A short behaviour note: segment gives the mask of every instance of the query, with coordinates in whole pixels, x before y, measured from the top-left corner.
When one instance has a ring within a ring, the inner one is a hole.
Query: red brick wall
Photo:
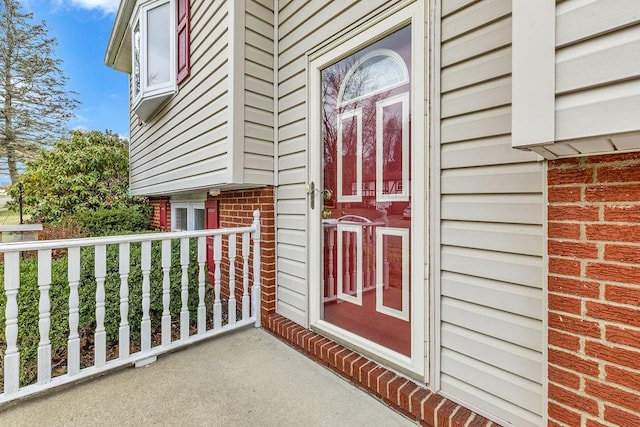
[[[614,425],[640,426],[640,153],[632,153],[553,161],[549,162],[548,178],[549,328],[548,346],[549,372],[549,425],[590,426]]]
[[[275,229],[274,206],[274,190],[272,187],[224,192],[213,198],[220,201],[219,209],[220,213],[220,228],[239,227],[251,225],[253,218],[253,210],[260,209],[261,235],[261,263],[262,267],[261,274],[261,316],[264,322],[267,315],[275,313]],[[238,241],[236,265],[236,296],[239,308],[242,294],[242,273],[241,242]],[[225,278],[228,273],[228,267],[223,266],[222,271]],[[223,289],[223,295],[228,296],[228,286]],[[249,285],[253,284],[253,273],[251,273]],[[227,253],[226,242],[222,253]],[[249,260],[251,269],[253,260]]]
[[[157,198],[153,198],[148,201],[153,208],[151,222],[151,228],[154,230],[169,231],[171,226],[171,211],[168,197],[159,197]],[[161,230],[161,215],[160,213],[161,205],[166,203],[167,207],[166,214],[167,218],[166,225],[166,230]]]
[[[252,225],[253,219],[253,210],[260,209],[261,235],[261,285],[261,317],[266,321],[266,316],[275,312],[275,229],[274,206],[274,190],[272,186],[263,188],[222,192],[219,196],[207,198],[219,200],[220,228],[243,227]],[[235,293],[238,309],[241,309],[241,303],[243,290],[242,283],[243,260],[241,256],[241,240],[237,240],[236,273],[236,289]],[[153,207],[152,228],[160,230],[160,204],[169,198],[153,198],[149,201]],[[221,271],[222,297],[229,297],[228,278],[229,266],[223,262]],[[249,284],[250,288],[253,283],[253,257],[249,261],[250,271]],[[226,237],[223,241],[223,259],[227,260],[227,242]],[[167,212],[167,226],[169,231],[171,209],[168,203]]]

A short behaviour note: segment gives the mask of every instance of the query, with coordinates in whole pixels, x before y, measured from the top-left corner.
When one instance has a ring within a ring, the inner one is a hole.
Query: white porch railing
[[[326,274],[324,280],[324,303],[342,300],[341,294],[348,299],[359,294],[358,281],[361,280],[362,288],[360,292],[364,293],[377,290],[377,268],[376,229],[388,225],[386,221],[372,221],[364,217],[353,215],[348,215],[341,218],[323,220],[324,242],[324,256],[327,261]],[[389,286],[389,262],[386,256],[386,251],[382,251],[383,255],[380,264],[382,268],[382,285],[386,291]],[[358,256],[358,251],[362,253],[361,257]]]
[[[6,295],[5,351],[4,356],[4,389],[0,397],[2,403],[130,364],[142,365],[154,361],[157,355],[227,332],[250,325],[260,326],[260,228],[259,211],[255,211],[252,226],[241,228],[148,234],[63,240],[0,244],[0,253],[4,254],[4,291]],[[51,313],[51,299],[53,250],[65,250],[67,259],[65,284],[68,288],[68,324],[66,350],[66,373],[52,376]],[[80,306],[79,287],[87,272],[83,270],[81,279],[81,248],[93,248],[93,279],[95,286],[95,326],[93,334],[93,366],[81,367]],[[21,285],[21,264],[24,252],[37,251],[38,319],[25,319],[19,311],[18,293]],[[19,333],[22,322],[38,322],[39,342],[37,348],[37,382],[21,386]],[[107,351],[109,346],[105,324],[108,303],[105,299],[105,282],[109,274],[119,274],[119,323],[116,354],[108,361]],[[176,242],[173,249],[179,246],[180,290],[180,310],[176,320],[179,325],[179,336],[172,341],[172,320],[170,308],[172,241]],[[189,288],[190,241],[196,246],[198,303],[196,310],[198,320],[190,332]],[[161,338],[157,346],[152,344],[151,293],[159,294],[160,288],[162,309],[160,324]],[[132,263],[141,268],[141,307],[130,307],[130,280]],[[131,353],[131,326],[128,319],[132,309],[141,311],[139,350]],[[206,276],[211,272],[206,264],[213,264],[213,303],[211,307],[205,306]],[[236,316],[236,269],[242,272],[241,314]],[[108,271],[107,254],[109,245],[117,245],[117,271]],[[223,270],[228,282],[229,297],[226,302],[227,310],[224,314],[221,292]],[[131,258],[131,244],[139,245],[139,258],[134,264]],[[153,267],[161,269],[161,280],[152,280]],[[254,276],[251,288],[249,284],[250,274]],[[251,273],[249,267],[250,257],[253,262]],[[152,257],[159,261],[152,265]],[[228,320],[223,325],[223,316]]]

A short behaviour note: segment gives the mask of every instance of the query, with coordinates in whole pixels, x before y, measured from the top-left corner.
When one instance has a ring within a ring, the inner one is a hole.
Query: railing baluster
[[[351,232],[343,232],[344,234],[343,254],[344,260],[344,279],[342,292],[347,293],[350,295],[353,295],[352,291],[351,282],[351,271],[350,267],[351,253]],[[346,286],[346,289],[343,288]]]
[[[250,243],[250,235],[248,232],[244,232],[242,238],[242,245],[243,267],[243,286],[242,309],[242,320],[247,320],[250,316],[250,302],[248,290],[249,286],[249,265]]]
[[[387,255],[387,250],[388,246],[387,241],[387,235],[383,235],[382,246],[381,250],[383,254],[383,285],[386,291],[389,287],[389,263]]]
[[[334,255],[335,237],[336,227],[331,227],[327,229],[328,233],[328,291],[328,296],[331,301],[335,298],[335,290],[334,267]]]
[[[141,265],[143,282],[142,280],[142,310],[141,333],[141,351],[144,352],[151,350],[151,330],[150,307],[150,281],[151,259],[151,241],[145,241],[141,243]]]
[[[221,286],[221,268],[222,246],[222,236],[216,235],[214,238],[214,251],[213,255],[215,272],[214,277],[214,289],[215,297],[213,309],[214,319],[214,330],[220,328],[222,323],[221,302],[220,298]]]
[[[96,368],[106,365],[106,332],[104,324],[105,314],[105,289],[106,267],[106,245],[95,245],[95,266],[96,294],[96,326],[94,340],[94,359]]]
[[[17,347],[18,327],[18,310],[17,295],[20,284],[20,252],[14,252],[12,253],[5,253],[5,268],[4,281],[5,291],[7,299],[6,303],[5,314],[6,321],[5,328],[5,335],[7,346],[4,357],[4,395],[11,395],[19,391],[19,367],[20,355]]]
[[[363,225],[363,247],[362,249],[365,253],[364,258],[365,263],[364,272],[364,287],[368,289],[371,287],[371,278],[370,261],[372,236],[371,233],[371,226]]]
[[[69,333],[68,344],[67,371],[68,375],[72,376],[80,373],[80,340],[78,331],[79,319],[79,292],[78,292],[80,277],[80,247],[73,247],[68,249],[68,278],[70,291],[69,298]]]
[[[255,211],[252,226],[232,229],[77,239],[66,241],[46,241],[0,244],[0,252],[4,256],[5,272],[4,284],[6,297],[5,318],[5,332],[6,348],[3,361],[4,377],[4,393],[0,393],[0,402],[5,402],[50,388],[52,384],[62,385],[120,366],[131,360],[131,326],[129,321],[131,269],[131,243],[140,244],[142,290],[141,351],[145,356],[134,355],[136,364],[150,363],[161,353],[190,344],[189,287],[193,270],[190,265],[190,239],[197,238],[198,287],[197,328],[198,340],[253,322],[260,327],[261,260],[259,211]],[[21,282],[20,271],[23,251],[37,251],[38,316],[39,340],[37,354],[37,384],[20,387],[20,353],[25,352],[18,347],[19,315],[18,295]],[[54,284],[59,282],[52,253],[59,248],[67,251],[67,278],[69,289],[68,308],[67,373],[53,380],[54,370],[52,366],[53,339],[59,331],[54,330],[55,312],[51,295]],[[94,366],[81,369],[80,304],[79,292],[83,275],[95,282],[94,343]],[[112,309],[112,294],[106,295],[107,279],[111,282],[113,271],[107,257],[109,245],[118,245],[119,307],[118,360],[107,363],[107,332],[105,326],[107,308]],[[162,345],[153,348],[151,329],[151,273],[153,248],[161,249],[162,287]],[[180,239],[181,290],[180,339],[172,343],[172,325],[171,302],[172,272],[173,243],[173,239]],[[213,238],[214,283],[213,330],[207,331],[207,309],[205,299],[207,291],[208,238]],[[228,243],[229,277],[228,323],[223,327],[221,283],[223,271],[223,243]],[[93,250],[94,264],[93,272],[81,269],[82,250]],[[242,281],[242,322],[236,314],[240,301],[235,297],[240,278],[235,270],[243,264]]]
[[[376,226],[372,224],[370,232],[370,250],[369,257],[370,259],[369,264],[371,273],[370,284],[372,288],[377,288],[377,276],[376,269],[377,259],[376,250],[377,252],[376,245]]]
[[[120,313],[121,319],[119,327],[119,358],[124,359],[129,358],[130,348],[130,328],[128,320],[129,302],[129,295],[128,278],[130,270],[130,243],[119,243],[119,272],[121,281],[120,288]]]
[[[170,300],[170,278],[169,274],[171,265],[171,240],[162,240],[162,259],[161,263],[163,272],[163,291],[162,295],[163,309],[161,321],[162,337],[162,345],[167,345],[171,343],[171,317],[169,308]]]
[[[362,242],[360,242],[357,234],[354,234],[352,249],[352,264],[353,262],[351,279],[352,281],[351,287],[353,294],[357,296],[358,291],[357,288],[357,284],[359,276],[361,273],[358,269],[358,252],[363,250],[357,245]]]
[[[233,325],[236,323],[236,309],[235,286],[235,262],[236,254],[237,234],[230,234],[228,237],[229,273],[229,289],[228,312],[228,324]]]
[[[49,337],[51,321],[50,316],[50,301],[49,292],[51,285],[51,258],[52,250],[38,250],[38,285],[40,293],[39,306],[39,329],[40,339],[38,349],[38,384],[42,385],[51,381],[51,345]]]
[[[189,320],[188,297],[188,286],[189,280],[188,276],[189,258],[189,238],[180,238],[180,259],[182,272],[181,281],[181,300],[180,325],[180,339],[183,340],[189,338]]]
[[[204,300],[205,296],[205,275],[206,253],[206,237],[199,237],[197,241],[197,257],[199,269],[198,272],[198,292],[199,300],[197,314],[197,334],[204,334],[206,331],[206,308]]]
[[[254,248],[253,259],[253,272],[254,282],[252,290],[252,311],[255,318],[255,326],[260,328],[261,324],[260,302],[261,282],[261,264],[260,243],[261,239],[260,220],[260,210],[255,210],[253,214],[254,218],[253,225],[256,229],[253,233]]]

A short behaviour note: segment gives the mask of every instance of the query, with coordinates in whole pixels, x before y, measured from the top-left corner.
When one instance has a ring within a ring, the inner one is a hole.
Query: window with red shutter
[[[177,83],[179,84],[187,78],[190,74],[190,0],[177,0]]]
[[[177,50],[176,43],[178,2],[183,1],[184,15],[188,16],[188,7],[187,0],[150,0],[148,1],[138,1],[131,23],[132,73],[132,107],[137,116],[142,120],[146,122],[153,116],[159,106],[167,99],[173,96],[177,91]],[[185,22],[184,37],[188,37],[188,19],[182,18]]]
[[[163,231],[167,231],[168,229],[167,212],[168,202],[166,201],[161,201],[159,207],[159,222],[160,230]]]
[[[205,207],[205,229],[219,229],[219,200],[207,200],[204,205]],[[215,267],[213,259],[213,237],[207,237],[206,240],[207,277],[212,285],[214,282],[214,277]]]

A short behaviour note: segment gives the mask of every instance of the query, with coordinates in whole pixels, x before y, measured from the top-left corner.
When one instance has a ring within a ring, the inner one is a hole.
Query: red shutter
[[[177,83],[179,84],[187,78],[190,74],[190,0],[178,0],[177,3]]]
[[[168,202],[166,201],[161,201],[159,207],[159,221],[160,231],[167,231],[167,214]]]
[[[219,229],[219,200],[207,200],[205,203],[205,229]],[[213,259],[213,237],[207,237],[206,244],[207,276],[212,285],[214,282],[214,277],[215,267]]]

